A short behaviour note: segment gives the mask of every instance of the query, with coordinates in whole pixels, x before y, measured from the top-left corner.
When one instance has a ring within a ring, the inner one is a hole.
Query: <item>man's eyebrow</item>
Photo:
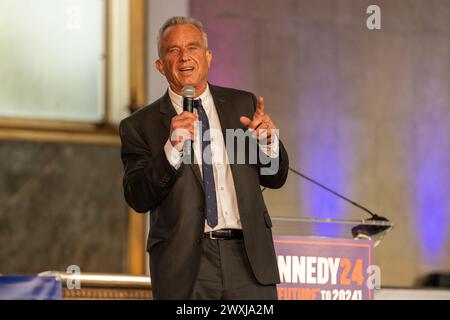
[[[198,41],[192,41],[194,42],[190,42],[185,46],[188,47],[193,46],[200,47],[203,45]],[[177,49],[181,49],[181,46],[177,44],[172,44],[168,46],[167,46],[165,50],[168,51],[175,48]]]
[[[168,45],[166,49],[168,50],[174,48],[180,48],[180,46],[176,45],[169,45],[169,47]]]
[[[197,46],[201,46],[201,43],[197,41],[193,42],[189,42],[186,46],[193,46],[193,45]],[[181,46],[176,44],[172,44],[172,45],[167,46],[167,50],[171,49],[172,48],[181,48]]]
[[[189,46],[194,46],[192,45],[199,46],[200,48],[201,44],[201,43],[197,41],[193,42],[190,42],[186,45]]]

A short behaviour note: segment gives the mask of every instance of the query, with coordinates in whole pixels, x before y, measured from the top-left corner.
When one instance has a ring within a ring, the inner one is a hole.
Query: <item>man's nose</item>
[[[181,49],[180,53],[180,57],[181,61],[188,61],[190,58],[189,51],[186,49]]]

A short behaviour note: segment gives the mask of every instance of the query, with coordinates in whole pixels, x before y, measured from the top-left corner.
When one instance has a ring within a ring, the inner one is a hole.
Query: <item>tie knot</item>
[[[193,107],[198,109],[202,108],[202,103],[201,99],[196,99],[198,100],[194,100],[193,103]]]

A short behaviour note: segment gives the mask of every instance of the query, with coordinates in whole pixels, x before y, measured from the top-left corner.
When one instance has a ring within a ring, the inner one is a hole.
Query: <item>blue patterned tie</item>
[[[205,194],[205,210],[207,223],[212,229],[218,224],[216,194],[214,177],[212,163],[212,154],[210,144],[210,128],[208,118],[200,100],[202,99],[194,100],[194,108],[197,108],[200,122],[202,126],[202,134],[205,139],[201,139],[202,147],[202,162],[203,182]]]

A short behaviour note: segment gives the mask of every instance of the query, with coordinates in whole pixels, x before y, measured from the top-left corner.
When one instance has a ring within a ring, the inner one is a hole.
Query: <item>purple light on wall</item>
[[[351,165],[350,161],[343,159],[343,155],[347,154],[339,142],[339,112],[332,92],[325,93],[322,86],[311,86],[299,96],[300,104],[303,108],[298,117],[299,124],[298,126],[300,141],[299,147],[301,158],[300,166],[303,173],[338,193],[345,193],[347,183],[344,177],[345,167]],[[344,205],[343,201],[329,192],[307,181],[299,181],[299,190],[305,190],[304,194],[298,194],[306,204],[305,208],[310,217],[322,219],[328,218],[333,219],[344,219],[343,211]],[[314,231],[319,236],[337,237],[342,235],[341,225],[333,224],[318,224]],[[317,72],[314,77],[321,76]]]
[[[242,30],[251,30],[255,28],[253,24],[252,20],[244,20],[226,16],[220,17],[210,17],[206,16],[201,18],[208,35],[208,45],[213,55],[209,76],[209,81],[214,84],[227,87],[231,87],[253,91],[257,89],[257,83],[259,79],[255,78],[256,71],[252,70],[258,47],[255,45],[249,45],[255,43],[254,35],[250,32],[246,32],[242,33]]]
[[[322,184],[333,190],[340,191],[344,189],[345,182],[340,178],[341,170],[338,152],[336,145],[331,137],[327,137],[327,133],[322,133],[322,137],[316,137],[316,143],[312,142],[307,143],[309,147],[302,150],[308,150],[304,172],[311,177]],[[307,209],[312,218],[327,219],[343,219],[343,201],[327,191],[312,184],[307,187],[306,197]],[[342,231],[339,225],[335,224],[321,224],[316,226],[315,232],[319,236],[338,237]]]
[[[423,119],[425,123],[419,124],[419,144],[417,148],[417,172],[415,173],[416,195],[416,211],[418,233],[422,252],[429,264],[437,264],[447,255],[446,248],[447,236],[450,217],[449,207],[450,185],[450,170],[448,162],[449,156],[443,150],[445,145],[449,145],[449,131],[447,127],[439,121],[431,121],[427,124],[425,116]]]

